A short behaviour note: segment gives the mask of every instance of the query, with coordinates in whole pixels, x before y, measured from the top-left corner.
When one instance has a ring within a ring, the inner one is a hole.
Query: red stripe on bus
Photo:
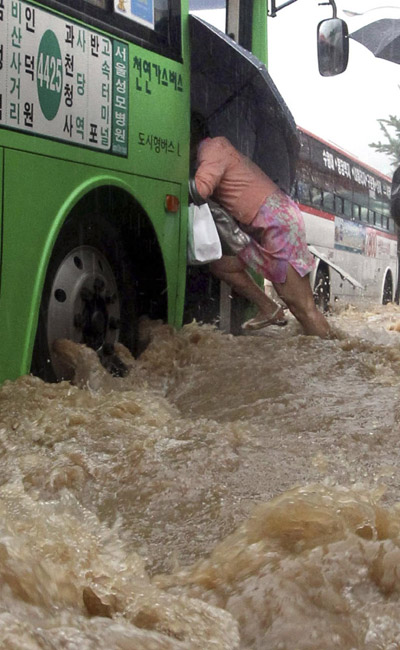
[[[375,232],[376,230],[377,235],[385,238],[397,241],[397,236],[393,234],[374,228]],[[366,226],[372,228],[372,226],[368,226],[368,225]]]
[[[326,212],[313,207],[308,205],[306,205],[299,203],[299,208],[304,212],[315,215],[328,220],[333,221],[335,220],[335,215]]]

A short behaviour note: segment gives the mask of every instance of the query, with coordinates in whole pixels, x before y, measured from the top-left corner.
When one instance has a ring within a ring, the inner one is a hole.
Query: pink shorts
[[[307,247],[306,241],[304,220],[300,210],[295,202],[282,191],[278,190],[266,199],[251,224],[246,229],[252,240],[250,244],[239,253],[238,257],[249,267],[274,283],[284,283],[286,279],[288,263],[303,277],[312,271],[314,267],[314,259]]]

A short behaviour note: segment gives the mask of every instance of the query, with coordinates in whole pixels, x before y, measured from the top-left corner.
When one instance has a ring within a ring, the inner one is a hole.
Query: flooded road
[[[0,507],[0,648],[15,650],[237,650],[394,650],[400,648],[400,403],[400,308],[391,305],[338,311],[329,317],[338,338],[328,341],[302,336],[294,319],[286,328],[269,328],[256,334],[233,338],[207,326],[189,325],[177,333],[159,323],[143,323],[143,338],[151,343],[136,362],[121,347],[120,354],[131,369],[126,379],[115,379],[106,374],[90,350],[63,341],[58,351],[76,367],[76,383],[46,384],[33,376],[6,383],[0,388],[0,444],[1,464]]]

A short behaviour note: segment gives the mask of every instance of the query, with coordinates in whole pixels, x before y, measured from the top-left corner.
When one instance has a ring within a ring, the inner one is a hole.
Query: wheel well
[[[320,274],[324,274],[327,279],[329,284],[328,289],[330,285],[330,278],[329,267],[325,262],[321,261],[320,261],[316,269],[314,279],[314,288],[317,280],[317,276]]]
[[[83,214],[100,214],[115,230],[123,251],[131,261],[136,283],[139,315],[145,314],[152,318],[158,318],[166,320],[168,307],[166,274],[162,254],[155,231],[150,219],[139,203],[125,191],[112,185],[94,189],[79,201],[74,207],[67,220],[74,219]]]
[[[330,281],[329,266],[321,260],[315,272],[313,288],[314,299],[316,304],[322,311],[326,311],[329,309],[330,295]]]
[[[393,301],[393,278],[392,273],[390,269],[388,269],[385,275],[383,286],[382,295],[382,304],[386,304]]]
[[[316,271],[316,272],[320,271],[326,274],[329,279],[329,265],[325,263],[325,262],[321,260],[318,265]]]

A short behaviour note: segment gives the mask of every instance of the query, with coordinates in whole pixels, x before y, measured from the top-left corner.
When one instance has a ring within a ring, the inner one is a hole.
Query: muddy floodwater
[[[0,387],[0,649],[14,650],[397,650],[400,646],[400,307],[371,305],[365,308],[341,308],[329,317],[337,338],[327,341],[303,336],[294,319],[284,328],[270,328],[251,335],[233,337],[194,323],[177,332],[159,323],[142,322],[142,338],[150,344],[136,361],[121,347],[118,352],[131,370],[125,379],[108,376],[89,349],[60,341],[59,354],[75,368],[75,383],[46,384],[30,375]]]

